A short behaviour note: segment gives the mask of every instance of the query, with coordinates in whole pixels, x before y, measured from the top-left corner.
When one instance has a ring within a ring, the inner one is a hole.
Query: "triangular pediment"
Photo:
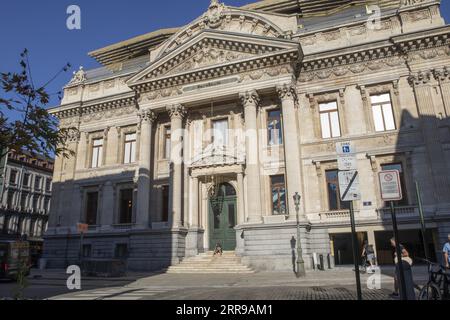
[[[238,62],[249,63],[254,59],[273,56],[279,54],[286,54],[291,53],[293,58],[301,56],[300,47],[299,43],[285,39],[280,39],[268,38],[224,32],[213,30],[207,30],[202,32],[170,53],[156,60],[149,66],[128,80],[128,86],[135,86],[159,80],[167,82],[168,78],[181,76],[211,69],[223,68],[228,65],[232,65]]]

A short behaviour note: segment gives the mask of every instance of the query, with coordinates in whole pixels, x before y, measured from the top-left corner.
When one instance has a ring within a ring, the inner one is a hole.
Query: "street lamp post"
[[[293,197],[294,202],[296,211],[297,223],[297,270],[296,274],[297,278],[303,277],[307,274],[305,272],[304,261],[302,255],[301,241],[300,226],[300,215],[299,217],[300,205],[301,197],[297,191]]]

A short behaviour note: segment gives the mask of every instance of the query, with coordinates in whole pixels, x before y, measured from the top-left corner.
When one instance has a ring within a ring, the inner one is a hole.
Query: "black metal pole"
[[[426,260],[430,259],[429,251],[426,235],[426,226],[425,222],[423,209],[420,191],[419,183],[416,181],[416,190],[418,202],[419,212],[421,224],[422,232],[422,239],[424,248],[424,252]]]
[[[351,201],[350,204],[350,212],[351,222],[352,238],[353,254],[355,269],[356,282],[357,290],[357,296],[358,300],[362,300],[362,294],[361,283],[359,265],[359,254],[357,237],[356,230],[356,225],[354,212],[353,201]]]
[[[404,271],[402,257],[402,252],[400,248],[399,235],[397,222],[395,210],[394,203],[392,200],[390,203],[393,226],[393,229],[396,247],[397,261],[399,272],[400,279],[397,280],[400,282],[400,296],[402,300],[407,300],[406,287]]]

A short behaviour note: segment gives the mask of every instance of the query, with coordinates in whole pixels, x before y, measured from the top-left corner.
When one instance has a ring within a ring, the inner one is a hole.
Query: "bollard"
[[[324,257],[322,253],[319,257],[320,264],[319,269],[322,271],[324,271]]]
[[[328,269],[331,269],[331,256],[329,253],[327,256],[327,261]]]

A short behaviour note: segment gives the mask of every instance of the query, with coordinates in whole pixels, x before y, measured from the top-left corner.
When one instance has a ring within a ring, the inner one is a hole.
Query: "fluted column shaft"
[[[283,122],[284,149],[286,172],[285,179],[287,190],[286,194],[287,208],[290,220],[296,220],[296,215],[295,205],[293,198],[296,192],[302,195],[301,180],[300,155],[299,140],[299,135],[297,127],[297,120],[295,104],[297,97],[295,87],[292,85],[282,85],[277,87],[277,92],[281,101],[282,108]]]
[[[140,114],[141,121],[140,126],[139,160],[138,187],[136,213],[136,226],[146,228],[150,226],[150,216],[151,170],[152,137],[153,123],[157,117],[151,110],[143,110]]]
[[[179,104],[168,106],[167,110],[171,119],[171,160],[170,158],[171,175],[170,198],[171,200],[169,221],[173,228],[182,227],[183,225],[182,217],[183,199],[182,189],[183,177],[183,119],[186,114],[185,108]]]
[[[255,91],[249,91],[241,94],[240,95],[241,102],[244,108],[246,137],[246,167],[248,202],[248,222],[253,223],[260,223],[262,220],[261,197],[260,171],[259,164],[259,149],[257,123],[257,109],[260,101],[258,93]]]

